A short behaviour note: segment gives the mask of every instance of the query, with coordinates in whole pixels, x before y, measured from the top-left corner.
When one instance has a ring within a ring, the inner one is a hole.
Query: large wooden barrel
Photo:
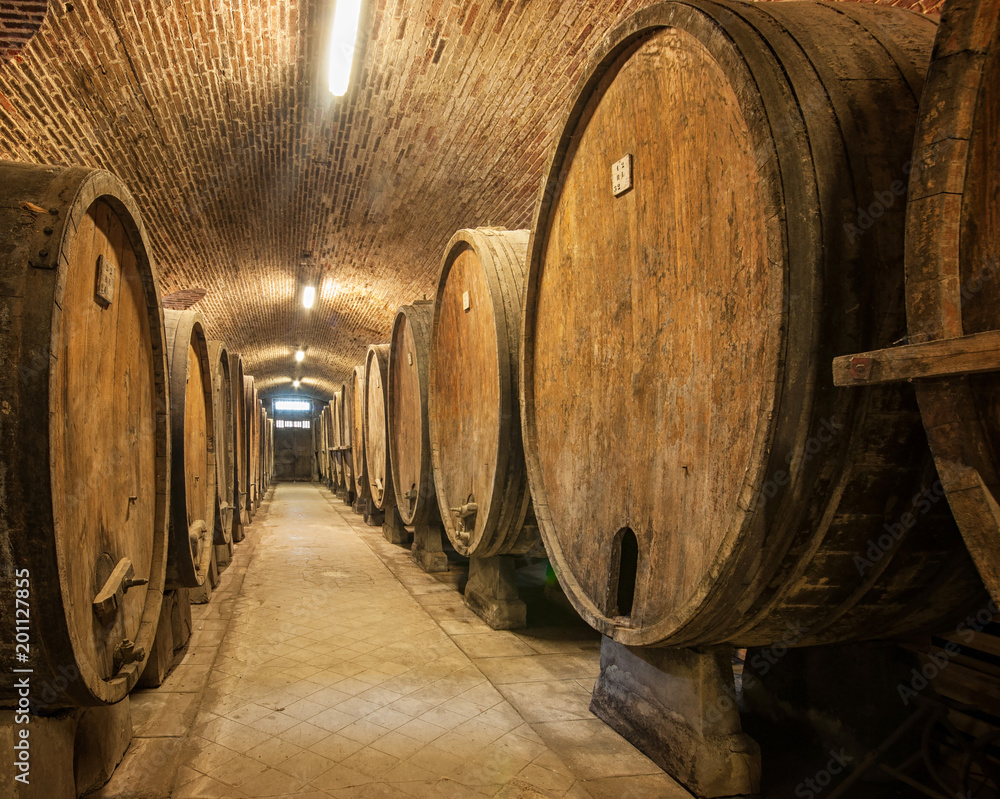
[[[424,525],[438,517],[437,504],[431,461],[428,414],[429,357],[431,328],[433,321],[433,301],[419,301],[397,310],[391,334],[388,382],[389,445],[393,484],[400,516],[405,525]]]
[[[363,501],[370,497],[366,464],[365,459],[365,444],[364,431],[366,415],[365,410],[365,399],[367,394],[365,380],[365,364],[360,364],[355,366],[353,371],[350,396],[351,414],[352,449],[350,454],[354,480],[353,488],[356,492],[359,501]]]
[[[353,502],[356,492],[355,475],[353,457],[353,411],[351,393],[351,384],[341,384],[342,390],[340,404],[341,444],[341,464],[344,474],[343,481],[346,493],[345,502]]]
[[[327,420],[329,445],[331,452],[331,459],[334,465],[330,483],[332,489],[337,491],[347,488],[343,454],[341,452],[343,437],[343,413],[342,415],[344,390],[342,385],[334,390],[334,394],[329,404],[330,413]]]
[[[364,436],[365,444],[365,460],[369,492],[376,509],[389,511],[394,507],[394,495],[390,468],[390,455],[388,447],[388,416],[386,410],[386,398],[390,344],[369,345],[366,359],[365,386],[366,391]]]
[[[241,541],[244,535],[243,527],[250,524],[250,519],[247,514],[246,431],[246,411],[244,389],[244,372],[241,354],[230,353],[230,371],[232,383],[232,399],[231,404],[234,419],[233,428],[234,452],[233,534],[235,542]]]
[[[329,482],[331,461],[329,446],[329,417],[331,412],[329,406],[325,405],[321,409],[320,415],[316,420],[316,428],[314,432],[314,437],[316,441],[316,448],[317,466],[320,482]]]
[[[644,8],[609,34],[577,90],[544,183],[534,223],[526,292],[521,372],[525,446],[536,516],[559,580],[577,610],[594,628],[626,645],[768,644],[793,637],[799,645],[894,637],[945,626],[983,590],[944,504],[931,501],[936,478],[910,388],[834,389],[829,364],[833,356],[889,344],[902,336],[904,192],[917,105],[936,24],[924,17],[892,8],[816,2],[742,3],[693,0]],[[885,204],[876,224],[864,225],[858,213],[880,198]]]
[[[263,401],[258,398],[258,446],[257,450],[258,470],[258,482],[259,486],[258,495],[258,504],[262,503],[268,486],[266,470],[265,466],[266,456],[266,444],[267,416]]]
[[[163,594],[166,562],[169,455],[167,366],[158,281],[137,203],[116,177],[104,171],[0,162],[0,344],[5,362],[0,374],[0,550],[2,554],[0,649],[0,708],[17,706],[14,668],[31,669],[32,699],[57,706],[110,704],[123,699],[136,682],[151,649]]]
[[[165,310],[164,315],[170,379],[171,464],[170,529],[167,569],[167,588],[200,587],[208,576],[214,544],[216,488],[215,415],[212,382],[212,366],[204,320],[198,311]]]
[[[906,265],[908,330],[910,344],[986,334],[993,357],[965,356],[965,366],[974,373],[983,364],[992,363],[992,372],[916,384],[919,403],[944,490],[970,550],[994,599],[1000,600],[1000,375],[995,354],[1000,347],[1000,182],[1000,4],[995,0],[949,0],[944,9],[921,103],[909,188]],[[957,353],[970,352],[969,340],[952,342]]]
[[[244,406],[244,459],[246,474],[246,487],[247,491],[245,508],[248,520],[252,520],[254,514],[256,510],[256,491],[255,487],[256,473],[256,460],[253,455],[257,443],[256,432],[257,425],[255,421],[256,415],[256,393],[253,376],[245,374],[243,386]]]
[[[536,546],[538,534],[534,526],[525,524],[531,501],[525,470],[519,420],[517,372],[521,300],[529,232],[481,228],[458,231],[447,245],[437,290],[431,338],[428,399],[429,437],[437,499],[446,533],[459,554],[482,557],[524,553]]]
[[[274,419],[270,417],[267,418],[266,443],[266,457],[265,461],[267,472],[267,482],[269,486],[274,483]]]
[[[234,433],[235,418],[232,405],[231,359],[225,344],[217,340],[209,341],[209,356],[213,371],[212,378],[215,425],[216,482],[215,523],[215,545],[225,545],[232,541],[234,521],[235,472]]]

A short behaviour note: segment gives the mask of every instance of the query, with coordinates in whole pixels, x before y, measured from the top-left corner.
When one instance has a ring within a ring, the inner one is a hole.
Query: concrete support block
[[[384,519],[382,527],[383,535],[390,543],[397,545],[407,545],[409,541],[409,534],[403,525],[397,510],[394,506],[385,510],[383,517]]]
[[[431,573],[447,572],[449,569],[447,557],[443,550],[442,538],[443,532],[439,525],[426,524],[410,528],[413,534],[413,540],[411,551],[413,560],[424,572]]]
[[[188,588],[165,591],[153,644],[145,667],[137,686],[150,688],[159,687],[167,677],[174,664],[175,653],[186,645],[191,635],[192,624]]]
[[[16,756],[0,758],[0,795],[6,799],[75,799],[104,785],[110,778],[132,740],[132,722],[128,698],[117,704],[108,707],[76,708],[42,716],[32,714],[27,724],[12,710],[0,710],[0,747]]]
[[[492,629],[521,629],[526,627],[526,606],[518,595],[514,579],[514,562],[511,556],[470,557],[469,576],[464,595],[466,605],[489,625]]]
[[[756,742],[743,732],[736,703],[728,700],[734,692],[730,647],[701,652],[695,650],[627,647],[606,637],[602,641],[600,675],[595,685],[590,709],[697,797],[707,798],[752,796],[759,793],[761,772],[760,750]]]
[[[219,580],[216,554],[214,548],[210,562],[209,572],[202,586],[189,589],[190,602],[194,604],[206,604],[210,601],[212,593]]]

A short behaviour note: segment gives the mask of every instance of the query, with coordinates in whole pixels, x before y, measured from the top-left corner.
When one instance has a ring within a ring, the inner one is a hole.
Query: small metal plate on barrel
[[[102,307],[106,308],[110,306],[113,300],[116,271],[114,263],[102,254],[98,256],[96,267],[95,299]]]
[[[612,168],[612,187],[613,195],[617,197],[623,194],[632,188],[632,155],[627,153],[624,157],[613,163]]]

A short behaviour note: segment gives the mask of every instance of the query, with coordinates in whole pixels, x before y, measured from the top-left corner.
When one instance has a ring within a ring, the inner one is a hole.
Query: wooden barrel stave
[[[226,545],[232,541],[234,518],[233,496],[235,491],[233,479],[235,474],[233,428],[232,388],[230,356],[224,342],[214,340],[209,342],[209,356],[212,367],[212,379],[215,420],[216,460],[216,511],[215,544]]]
[[[526,296],[522,380],[526,450],[537,515],[559,578],[579,611],[594,627],[628,645],[781,641],[790,625],[805,624],[801,644],[895,635],[944,623],[951,613],[978,592],[940,503],[921,516],[928,535],[906,533],[903,555],[895,542],[860,571],[856,560],[896,517],[912,512],[910,497],[935,482],[914,423],[915,406],[904,390],[876,389],[861,397],[834,390],[818,364],[871,342],[890,343],[900,336],[902,198],[891,188],[905,176],[908,134],[917,107],[915,49],[927,54],[932,22],[883,9],[841,13],[839,4],[662,4],[637,13],[607,38],[569,115],[537,211]],[[619,197],[593,188],[609,181],[609,164],[632,152],[635,184]],[[875,228],[854,234],[855,214],[883,185],[892,199]],[[618,559],[639,542],[634,595],[614,591]],[[687,102],[679,76],[687,68],[700,100]],[[935,600],[926,608],[911,603],[915,595]],[[702,141],[686,135],[684,128],[706,132]],[[699,196],[699,182],[721,188]],[[607,252],[625,268],[609,270]]]
[[[168,588],[200,587],[208,576],[214,543],[216,487],[215,421],[211,363],[204,319],[195,311],[165,310],[164,315],[170,372],[172,459],[170,525],[170,544],[167,571]]]
[[[364,434],[365,446],[365,459],[369,492],[376,508],[387,512],[393,509],[395,504],[391,473],[390,455],[388,445],[388,418],[386,400],[388,377],[389,344],[369,345],[366,361],[365,382],[366,393]]]
[[[524,464],[519,423],[517,372],[518,343],[520,339],[520,304],[529,232],[482,228],[457,232],[446,248],[436,297],[431,338],[428,403],[430,444],[435,487],[444,527],[456,551],[466,556],[489,557],[502,554],[523,554],[523,530],[531,501]],[[469,504],[469,496],[478,507],[473,529],[464,531],[456,512]],[[469,310],[464,309],[466,293],[469,298]]]
[[[429,378],[428,374],[431,328],[433,321],[433,302],[419,301],[397,310],[392,330],[388,377],[389,443],[392,477],[399,513],[405,526],[424,525],[439,518],[431,463],[427,398]]]
[[[169,454],[167,366],[157,273],[147,249],[147,236],[135,201],[114,175],[97,170],[0,163],[0,223],[5,243],[0,259],[0,338],[10,368],[0,369],[0,397],[4,408],[0,431],[5,457],[0,495],[0,540],[10,577],[0,582],[0,600],[9,611],[0,634],[0,652],[5,663],[18,664],[17,654],[27,654],[33,686],[50,688],[49,707],[110,704],[122,700],[137,680],[152,644],[162,599],[166,567]],[[132,561],[134,576],[150,582],[130,588],[121,598],[118,611],[99,620],[91,605],[113,567],[124,557]],[[30,641],[18,650],[16,632],[18,589],[29,594]],[[111,269],[110,305],[95,298],[95,263],[100,255]],[[0,707],[15,707],[18,696],[9,667],[0,677]],[[134,643],[139,657],[118,667],[114,653],[125,639]]]

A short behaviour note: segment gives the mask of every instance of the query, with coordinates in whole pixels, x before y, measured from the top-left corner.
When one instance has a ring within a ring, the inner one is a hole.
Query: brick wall
[[[240,353],[266,395],[290,387],[296,347],[307,344],[302,388],[326,396],[347,378],[370,342],[387,340],[396,306],[432,293],[444,245],[458,227],[485,225],[528,226],[539,181],[568,96],[594,46],[611,26],[645,3],[635,0],[370,0],[370,38],[351,95],[333,100],[321,82],[324,37],[331,3],[321,0],[80,0],[53,4],[39,33],[16,58],[0,65],[0,157],[37,162],[100,166],[117,173],[137,196],[151,236],[164,293],[192,288],[208,292],[196,306],[208,318],[212,334]],[[322,274],[318,304],[308,313],[297,302],[297,279],[304,259]],[[3,2],[26,15],[45,3]],[[934,14],[936,0],[908,4]]]
[[[48,4],[45,0],[3,0],[0,4],[0,61],[14,59],[40,27],[45,17]]]

